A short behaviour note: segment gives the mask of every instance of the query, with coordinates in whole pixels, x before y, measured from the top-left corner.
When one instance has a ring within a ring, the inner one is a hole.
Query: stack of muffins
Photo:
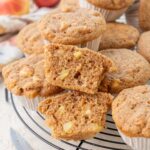
[[[114,20],[124,13],[134,0],[84,0],[76,1],[77,5],[73,7],[74,2],[64,0],[60,8],[55,11],[44,16],[38,21],[28,25],[21,30],[17,38],[18,47],[24,52],[25,57],[4,67],[2,71],[5,85],[15,96],[24,107],[35,111],[37,110],[45,116],[45,122],[51,130],[53,136],[58,139],[73,140],[83,140],[93,137],[104,129],[106,125],[106,114],[112,107],[112,115],[118,129],[125,142],[135,149],[148,150],[150,146],[150,86],[146,84],[150,78],[150,65],[148,61],[150,57],[144,52],[142,47],[146,46],[144,38],[150,39],[145,35],[141,36],[137,29],[130,25],[113,22],[108,23],[107,21]],[[138,41],[138,53],[133,50],[136,45]],[[148,43],[147,45],[147,54],[148,52]],[[79,6],[84,7],[80,9]]]

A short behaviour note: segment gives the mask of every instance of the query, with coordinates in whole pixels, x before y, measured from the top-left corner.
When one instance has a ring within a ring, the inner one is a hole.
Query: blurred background
[[[0,41],[2,41],[6,39],[13,34],[14,34],[17,32],[27,24],[33,22],[37,20],[43,15],[52,9],[58,7],[60,0],[0,0]]]
[[[42,16],[47,13],[54,10],[54,9],[58,9],[58,8],[60,4],[60,0],[0,0],[0,55],[2,56],[0,62],[0,73],[3,66],[23,56],[22,52],[17,48],[15,42],[15,38],[17,34],[22,28],[28,24],[38,20]]]

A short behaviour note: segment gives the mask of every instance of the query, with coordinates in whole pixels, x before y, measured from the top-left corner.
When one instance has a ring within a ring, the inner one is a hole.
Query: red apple
[[[29,13],[30,5],[30,0],[0,0],[0,15],[22,15],[28,13]]]
[[[35,0],[35,3],[40,7],[52,7],[56,6],[59,2],[61,0]]]

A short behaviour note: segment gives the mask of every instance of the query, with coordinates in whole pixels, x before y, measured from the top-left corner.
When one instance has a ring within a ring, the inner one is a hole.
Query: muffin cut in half
[[[46,79],[50,84],[61,87],[67,89],[76,90],[92,94],[95,94],[98,90],[99,85],[103,79],[106,72],[110,72],[115,70],[116,68],[112,61],[108,58],[105,56],[101,55],[101,54],[86,48],[80,48],[73,46],[68,46],[56,44],[51,44],[46,46],[45,53],[45,69]]]
[[[48,98],[40,103],[38,107],[39,112],[43,114],[46,118],[46,124],[51,128],[52,132],[52,134],[55,138],[69,140],[80,140],[87,139],[93,137],[97,133],[101,131],[105,126],[106,114],[108,111],[110,109],[113,97],[110,94],[106,93],[100,93],[100,92],[94,95],[91,95],[75,91],[68,91]]]

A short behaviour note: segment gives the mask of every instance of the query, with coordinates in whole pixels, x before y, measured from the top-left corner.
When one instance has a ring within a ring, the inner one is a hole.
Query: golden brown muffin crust
[[[144,32],[140,37],[139,41],[138,42],[138,48],[137,52],[138,52],[150,62],[150,31],[146,32]]]
[[[106,116],[107,111],[110,109],[111,103],[113,98],[110,94],[106,93],[100,93],[100,92],[95,95],[89,95],[84,93],[72,91],[69,91],[49,98],[41,102],[38,107],[39,112],[41,112],[46,118],[46,122],[48,126],[52,129],[52,135],[57,138],[59,139],[74,140],[81,140],[93,137],[96,133],[100,132],[105,126]]]
[[[59,8],[62,12],[66,12],[75,11],[80,8],[79,4],[79,0],[61,0],[59,7]]]
[[[41,55],[32,55],[26,58],[21,59],[12,63],[11,63],[3,68],[2,72],[4,80],[4,82],[7,88],[14,94],[20,96],[25,96],[32,99],[33,98],[34,98],[37,96],[45,97],[59,92],[61,91],[61,89],[57,87],[51,85],[47,83],[46,79],[45,81],[44,68],[44,61],[42,53]]]
[[[150,0],[140,0],[140,4],[139,15],[139,21],[141,29],[145,30],[147,30],[145,31],[150,30]]]
[[[113,93],[117,93],[124,89],[136,86],[145,84],[150,78],[150,65],[147,60],[146,60],[139,54],[137,52],[126,49],[111,49],[109,50],[105,50],[100,52],[104,55],[105,55],[114,61],[115,65],[116,65],[118,70],[114,73],[107,73],[106,77],[105,77],[100,86],[101,91],[102,90],[106,89],[105,90]]]
[[[44,52],[44,46],[43,48],[44,42],[44,41],[37,27],[37,23],[32,23],[28,25],[23,28],[19,33],[17,37],[17,46],[25,53],[29,55],[32,54],[39,54]]]
[[[54,44],[50,44],[46,46],[45,55],[45,70],[46,78],[47,80],[50,84],[59,86],[66,89],[78,90],[79,91],[88,93],[93,94],[97,92],[100,83],[103,78],[105,73],[111,71],[114,67],[114,65],[112,61],[108,58],[94,51],[90,50],[86,48],[79,48],[75,46],[66,45]]]
[[[5,65],[4,64],[0,64],[0,74],[2,71],[2,69]]]
[[[4,35],[2,34],[6,33],[6,29],[2,26],[0,24],[0,35]]]
[[[99,7],[106,9],[115,10],[122,9],[128,7],[132,4],[134,0],[86,0],[89,2]]]
[[[118,23],[110,23],[106,24],[106,30],[103,35],[101,41],[99,49],[100,50],[117,48],[133,48],[136,44],[139,38],[139,31],[135,28],[132,26],[126,24]]]
[[[113,102],[112,107],[112,112],[113,118],[115,122],[117,127],[126,135],[130,137],[139,137],[150,138],[150,86],[148,85],[143,85],[145,86],[140,86],[128,89],[123,90],[115,99]]]
[[[85,43],[85,42],[90,41],[99,37],[105,30],[106,25],[105,21],[103,17],[99,12],[91,10],[85,9],[78,9],[78,10],[74,12],[69,12],[67,13],[63,12],[50,14],[52,13],[50,13],[46,15],[40,20],[39,25],[39,29],[44,38],[50,41],[50,42],[68,45],[73,45]]]

